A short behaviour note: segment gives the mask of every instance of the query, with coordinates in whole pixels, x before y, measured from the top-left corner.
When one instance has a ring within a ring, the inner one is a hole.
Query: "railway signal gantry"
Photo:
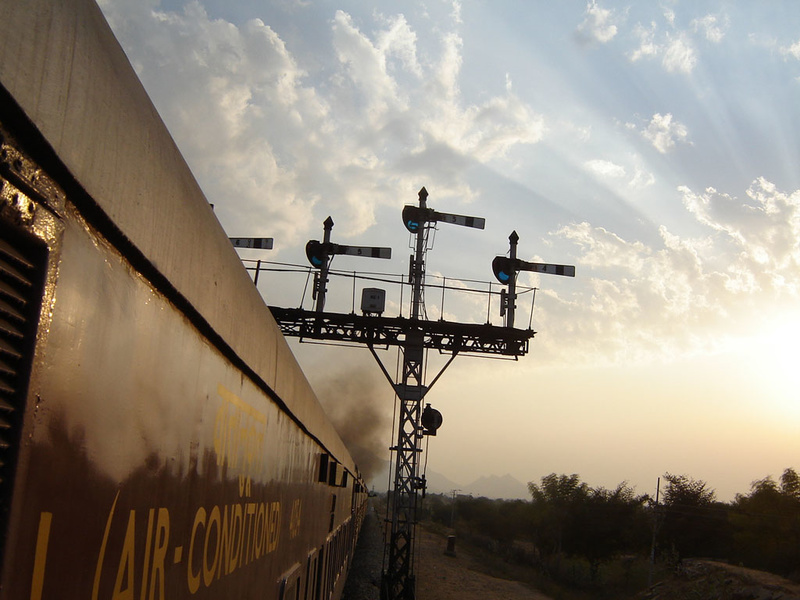
[[[324,312],[324,307],[330,263],[334,255],[339,254],[390,259],[391,249],[337,245],[331,242],[332,219],[325,220],[323,241],[309,241],[306,247],[307,258],[316,269],[314,287],[315,310],[269,307],[285,336],[309,340],[358,343],[368,347],[399,399],[399,410],[396,442],[391,448],[395,457],[389,493],[388,524],[383,566],[381,600],[412,600],[415,596],[414,548],[419,494],[425,490],[424,477],[420,476],[419,461],[424,435],[434,435],[442,416],[429,407],[423,410],[423,401],[432,387],[458,354],[497,355],[516,358],[526,354],[534,330],[514,329],[515,286],[517,274],[526,270],[563,275],[574,276],[574,267],[528,263],[516,258],[517,234],[512,232],[510,256],[496,258],[495,274],[500,282],[509,287],[501,295],[501,315],[505,315],[504,326],[459,323],[427,320],[424,307],[425,261],[431,231],[440,223],[484,229],[484,218],[437,212],[427,206],[428,191],[423,186],[418,195],[418,206],[406,205],[402,213],[404,225],[414,238],[414,254],[410,257],[409,282],[412,290],[410,317],[384,317],[377,313],[361,315]],[[374,349],[389,346],[399,346],[403,358],[400,380],[395,382]],[[429,384],[424,381],[425,352],[432,349],[451,356]]]

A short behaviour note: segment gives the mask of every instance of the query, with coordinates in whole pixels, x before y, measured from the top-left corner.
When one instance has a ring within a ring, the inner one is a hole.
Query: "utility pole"
[[[462,490],[459,489],[455,489],[451,491],[452,497],[451,509],[450,524],[450,528],[453,529],[454,527],[454,522],[456,503],[457,494]]]
[[[648,578],[648,586],[652,586],[653,582],[655,563],[656,540],[659,523],[659,504],[660,482],[660,477],[657,478],[657,487],[653,518],[652,536],[649,571]]]

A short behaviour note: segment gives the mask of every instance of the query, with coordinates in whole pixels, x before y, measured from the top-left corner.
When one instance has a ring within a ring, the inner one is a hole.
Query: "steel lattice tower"
[[[437,212],[427,207],[427,190],[423,187],[419,193],[419,206],[406,205],[403,210],[403,222],[414,237],[414,254],[411,258],[409,281],[412,288],[410,318],[324,312],[326,287],[331,259],[338,254],[377,258],[391,258],[391,249],[341,245],[330,242],[333,220],[329,217],[324,223],[324,241],[310,240],[306,247],[306,255],[316,270],[314,289],[315,311],[270,306],[272,313],[285,336],[309,340],[323,340],[367,345],[398,397],[399,407],[396,444],[390,448],[395,454],[393,477],[389,491],[388,522],[380,600],[413,600],[415,596],[414,550],[419,492],[425,489],[424,477],[420,476],[421,441],[425,435],[423,401],[428,392],[459,353],[519,358],[528,352],[528,341],[536,334],[532,329],[514,329],[514,315],[517,273],[525,271],[574,276],[574,267],[526,262],[516,258],[517,233],[510,237],[510,257],[495,257],[491,267],[500,283],[509,287],[501,293],[501,316],[506,315],[505,326],[427,320],[424,301],[425,279],[425,256],[430,232],[441,222],[481,229],[486,225],[483,218]],[[398,346],[403,354],[400,382],[393,379],[376,353],[375,347]],[[430,348],[451,356],[429,385],[424,380],[426,353]]]

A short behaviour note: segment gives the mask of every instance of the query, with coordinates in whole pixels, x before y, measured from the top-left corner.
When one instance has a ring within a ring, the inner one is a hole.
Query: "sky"
[[[517,326],[536,330],[529,354],[513,362],[459,356],[425,398],[443,414],[444,424],[426,452],[427,467],[465,485],[480,476],[509,474],[525,483],[552,473],[577,474],[591,486],[613,487],[625,480],[640,493],[654,494],[657,478],[668,472],[705,480],[723,502],[749,490],[751,482],[800,464],[800,11],[795,2],[665,0],[661,2],[456,0],[363,3],[350,0],[99,0],[102,10],[229,236],[270,236],[276,241],[273,251],[239,251],[242,257],[306,266],[305,242],[322,238],[322,221],[332,216],[334,243],[393,247],[392,260],[335,257],[333,269],[394,275],[395,282],[409,269],[409,238],[399,215],[425,185],[429,206],[441,212],[485,217],[484,231],[440,223],[426,261],[428,283],[490,291],[492,257],[508,253],[511,231],[519,234],[518,256],[523,260],[576,265],[576,278],[519,273],[519,286],[537,289],[533,314],[530,291],[518,301]],[[336,413],[366,415],[388,456],[394,407],[392,391],[367,350],[293,343],[292,348],[319,394]],[[502,325],[496,296],[431,288],[425,296],[429,319]],[[363,287],[387,288],[387,317],[409,311],[398,285],[333,276],[325,310],[350,313]],[[269,305],[311,307],[305,272],[262,273],[258,287]],[[430,354],[427,379],[432,380],[447,358]],[[369,378],[361,393],[340,383]],[[380,354],[393,373],[397,353]],[[348,398],[330,398],[340,388]]]

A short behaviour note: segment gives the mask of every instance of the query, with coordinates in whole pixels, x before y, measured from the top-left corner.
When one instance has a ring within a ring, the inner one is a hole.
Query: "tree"
[[[541,485],[530,482],[528,488],[532,497],[533,519],[533,540],[542,555],[547,556],[560,554],[564,550],[565,536],[570,537],[572,531],[569,527],[575,520],[577,508],[589,495],[589,486],[582,482],[577,474],[568,475],[558,475],[552,473],[541,478]]]
[[[786,468],[781,477],[781,491],[785,496],[793,498],[800,501],[800,477],[793,468]]]
[[[794,469],[788,468],[783,472],[778,485],[771,476],[752,482],[750,493],[746,496],[738,495],[734,501],[730,519],[735,531],[733,537],[733,558],[751,567],[769,570],[784,575],[789,575],[800,566],[800,481]]]
[[[557,475],[553,473],[541,479],[541,484],[528,483],[532,498],[534,541],[541,554],[545,557],[563,554],[585,558],[589,562],[591,580],[596,581],[601,563],[619,554],[637,549],[646,543],[648,530],[643,511],[647,496],[638,496],[624,481],[611,491],[602,487],[592,488],[580,481],[579,475]]]
[[[642,508],[648,497],[636,495],[626,482],[622,482],[613,491],[601,487],[590,489],[588,494],[577,510],[575,526],[576,534],[570,541],[570,551],[587,559],[590,565],[590,575],[592,582],[596,581],[601,563],[621,553],[639,548],[646,543],[647,531]]]
[[[664,519],[662,528],[663,536],[669,548],[677,554],[678,559],[690,556],[712,556],[726,547],[729,535],[726,505],[715,501],[715,492],[705,481],[693,479],[685,475],[673,475],[667,472],[664,477],[667,482],[664,493],[663,512]]]

